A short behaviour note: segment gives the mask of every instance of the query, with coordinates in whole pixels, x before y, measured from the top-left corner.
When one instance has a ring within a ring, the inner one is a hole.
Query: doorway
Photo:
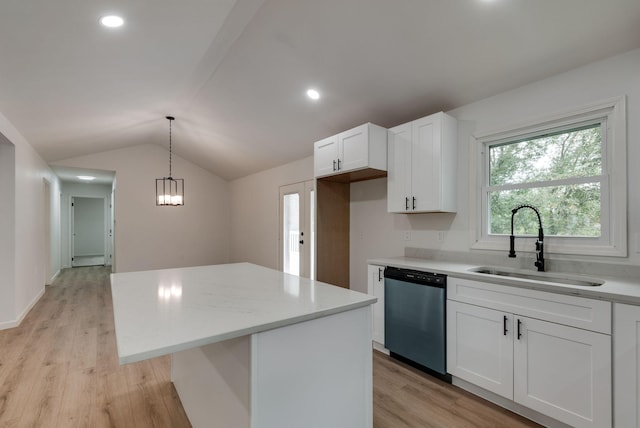
[[[43,283],[46,285],[50,285],[52,277],[51,260],[52,262],[51,253],[51,223],[52,219],[51,214],[51,187],[50,183],[47,179],[43,178],[43,216],[44,236],[43,238],[44,246],[43,250],[44,254],[45,268],[45,277]]]
[[[279,233],[278,248],[280,269],[284,272],[312,279],[315,278],[315,195],[313,179],[308,181],[281,186],[279,193]]]
[[[105,218],[106,202],[106,198],[88,197],[71,197],[71,237],[70,241],[71,247],[71,267],[106,265],[105,257],[107,244],[106,235],[106,223]]]

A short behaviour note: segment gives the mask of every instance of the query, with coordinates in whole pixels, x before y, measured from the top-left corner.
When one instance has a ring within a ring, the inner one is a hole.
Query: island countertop
[[[111,283],[119,363],[125,364],[239,337],[366,306],[377,302],[375,297],[248,263],[229,264],[111,274]]]

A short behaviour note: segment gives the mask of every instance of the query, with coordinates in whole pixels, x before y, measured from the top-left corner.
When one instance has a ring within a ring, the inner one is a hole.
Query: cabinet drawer
[[[506,286],[484,282],[448,277],[447,297],[453,300],[517,314],[606,334],[611,334],[611,302],[604,301],[522,288]]]

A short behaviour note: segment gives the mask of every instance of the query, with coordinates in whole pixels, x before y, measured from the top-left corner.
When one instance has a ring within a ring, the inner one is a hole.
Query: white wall
[[[627,150],[628,172],[628,228],[629,258],[590,257],[589,260],[622,264],[640,265],[640,254],[638,250],[638,235],[640,231],[640,196],[633,191],[635,185],[640,182],[640,169],[634,167],[640,160],[640,49],[611,58],[461,107],[448,113],[459,120],[458,203],[459,208],[456,215],[446,214],[417,214],[407,215],[386,213],[386,179],[351,184],[351,230],[351,288],[362,291],[366,290],[366,259],[375,257],[391,255],[403,255],[405,246],[447,251],[470,252],[472,222],[476,220],[470,217],[469,194],[475,190],[468,173],[471,160],[468,155],[472,134],[490,132],[558,112],[566,111],[591,103],[623,95],[627,95]],[[405,241],[406,231],[410,231],[411,241]],[[586,260],[587,257],[574,256],[573,260]],[[437,240],[439,232],[444,232],[442,241]],[[502,253],[487,251],[499,257]]]
[[[230,183],[232,223],[231,258],[232,262],[250,262],[278,270],[278,247],[279,219],[278,215],[279,195],[279,186],[306,181],[313,178],[313,156],[235,180]]]
[[[0,329],[16,326],[44,292],[44,284],[50,281],[46,276],[47,251],[51,254],[51,272],[56,273],[60,268],[59,243],[59,202],[57,196],[60,190],[59,181],[43,160],[4,116],[0,114],[0,145],[2,145],[3,167],[7,161],[5,155],[13,153],[13,161],[9,159],[8,163],[13,162],[13,191],[14,198],[4,201],[13,213],[5,213],[0,220],[0,233],[6,234],[11,227],[7,240],[0,241],[0,256],[3,260],[1,267],[2,284],[0,293]],[[46,249],[44,209],[44,178],[50,183],[51,223],[51,247]]]
[[[117,259],[116,270],[120,272],[225,263],[229,260],[230,230],[229,187],[228,182],[177,156],[173,156],[173,176],[185,179],[185,205],[180,207],[156,207],[155,202],[155,179],[166,175],[168,166],[168,152],[159,146],[148,144],[54,162],[58,165],[82,168],[116,171],[115,210],[115,252]]]
[[[15,319],[15,235],[14,231],[15,221],[15,149],[13,144],[6,140],[0,134],[0,183],[4,183],[0,188],[0,198],[3,202],[0,206],[0,328],[2,323]]]
[[[105,198],[107,206],[105,212],[105,216],[107,229],[110,227],[109,208],[111,201],[112,184],[100,184],[76,183],[63,181],[61,184],[60,209],[60,214],[61,224],[60,228],[61,234],[61,262],[63,267],[71,267],[70,240],[71,231],[70,224],[71,219],[70,210],[71,197],[76,196],[80,197]],[[108,260],[105,263],[110,264]]]

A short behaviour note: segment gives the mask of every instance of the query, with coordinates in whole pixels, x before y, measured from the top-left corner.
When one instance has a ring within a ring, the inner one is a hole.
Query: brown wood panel
[[[315,279],[349,289],[349,253],[350,203],[350,184],[320,179],[316,183],[316,259],[317,263]]]

